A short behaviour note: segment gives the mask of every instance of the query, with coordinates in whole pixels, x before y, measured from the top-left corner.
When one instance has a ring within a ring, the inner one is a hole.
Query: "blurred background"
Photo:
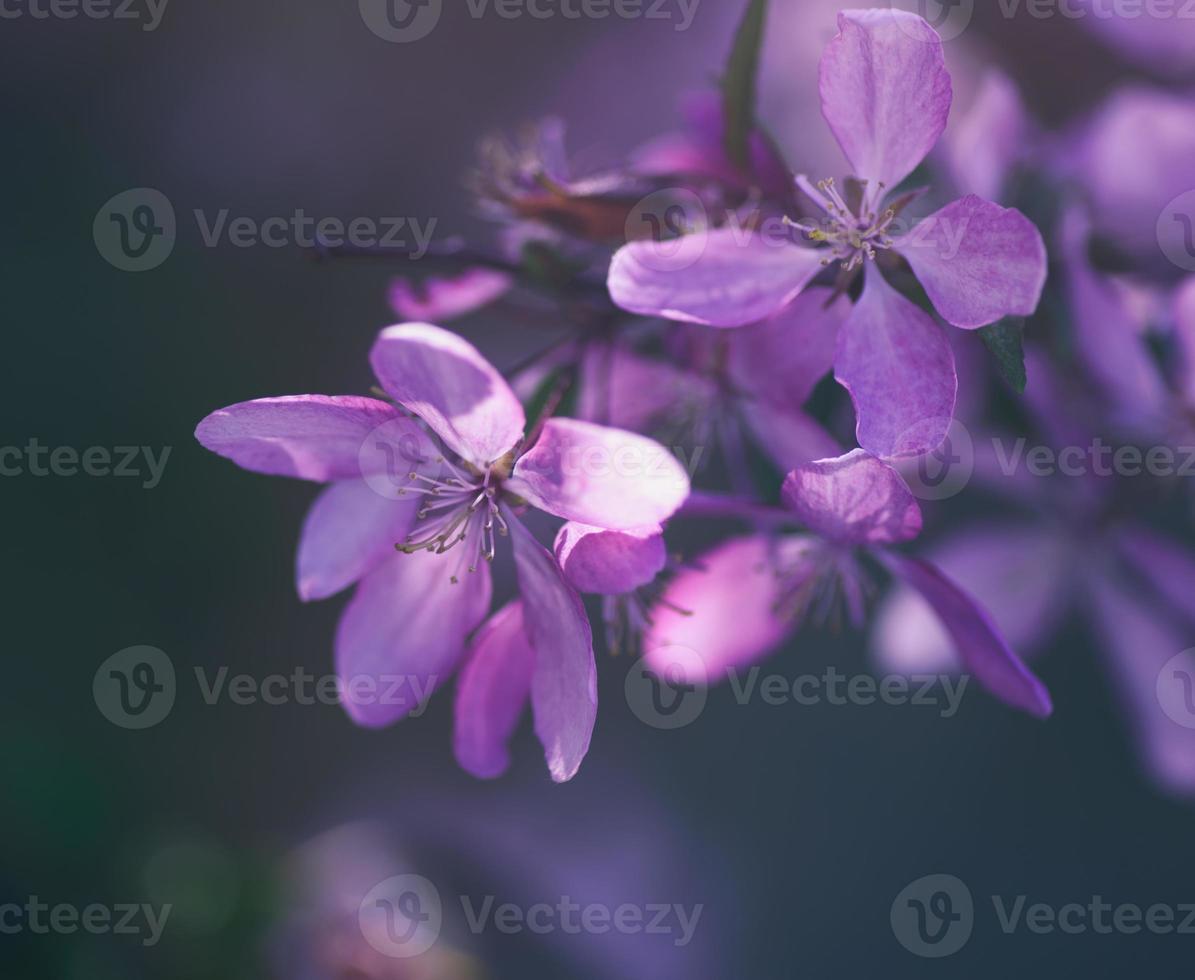
[[[26,3],[0,22],[4,200],[0,271],[5,306],[4,445],[18,447],[148,447],[166,462],[160,477],[4,476],[0,568],[8,618],[0,716],[0,903],[172,907],[159,937],[62,929],[0,933],[0,975],[14,980],[139,978],[760,977],[1008,975],[1189,976],[1191,939],[1179,936],[1003,933],[990,896],[1046,902],[1195,903],[1191,804],[1164,796],[1142,774],[1087,626],[1071,621],[1036,665],[1057,701],[1056,717],[1042,725],[971,691],[954,718],[914,706],[739,706],[728,689],[714,689],[699,720],[673,732],[643,724],[623,695],[629,660],[599,653],[601,711],[592,751],[576,781],[552,786],[528,723],[519,733],[511,775],[487,784],[460,773],[451,755],[451,691],[436,696],[424,716],[379,733],[356,729],[335,705],[207,703],[197,676],[327,675],[341,598],[304,607],[295,596],[291,561],[312,486],[246,474],[200,449],[191,436],[200,417],[229,403],[273,394],[367,392],[370,341],[389,320],[386,263],[317,260],[301,247],[207,245],[193,212],[251,218],[403,216],[445,239],[494,236],[461,186],[482,136],[551,114],[564,118],[578,159],[611,162],[675,125],[679,100],[718,75],[741,8],[728,0],[700,0],[684,30],[680,4],[664,3],[661,18],[509,17],[449,2],[432,32],[415,43],[388,43],[356,5],[172,0],[158,14],[135,1],[137,19],[40,16]],[[1003,17],[997,4],[980,3],[967,30],[947,44],[962,107],[985,65],[1004,68],[1040,119],[1058,129],[1125,81],[1172,73],[1174,62],[1134,65],[1076,19]],[[840,172],[816,109],[816,62],[841,3],[775,0],[766,47],[761,113],[800,170]],[[690,936],[470,928],[463,907],[489,896],[501,903],[702,907]],[[889,915],[901,889],[931,873],[957,876],[975,896],[975,929],[965,949],[942,962],[915,957],[895,937]],[[443,931],[429,956],[407,962],[380,955],[357,927],[357,906],[377,884],[411,873],[433,883],[443,904]],[[92,224],[112,196],[153,187],[172,203],[178,227],[173,253],[150,272],[122,272],[97,249]],[[93,680],[108,658],[135,645],[162,650],[176,676],[170,713],[143,731],[112,723],[93,697]],[[865,635],[806,630],[765,668],[783,675],[870,671]],[[545,336],[475,316],[460,328],[500,366],[512,364]]]

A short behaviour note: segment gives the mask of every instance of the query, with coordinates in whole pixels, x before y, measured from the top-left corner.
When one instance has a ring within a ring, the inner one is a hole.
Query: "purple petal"
[[[662,528],[657,525],[625,531],[613,531],[569,521],[558,532],[554,548],[556,558],[568,582],[581,593],[605,595],[622,595],[652,582],[665,565],[667,558]]]
[[[613,256],[607,286],[616,305],[639,314],[720,327],[738,327],[765,319],[782,309],[821,271],[821,256],[816,250],[799,246],[788,240],[761,236],[736,227],[697,233],[670,242],[638,241],[624,246]]]
[[[1053,713],[1053,706],[1047,689],[1008,646],[988,612],[969,595],[948,579],[933,565],[923,560],[886,552],[878,556],[892,572],[919,591],[934,610],[950,635],[968,673],[972,674],[992,693],[1010,705],[1044,719]]]
[[[943,319],[961,328],[981,328],[1009,315],[1028,316],[1037,309],[1047,276],[1047,256],[1041,233],[1020,211],[1004,208],[970,195],[934,213],[894,245],[908,261]]]
[[[1069,567],[1072,557],[1068,541],[1033,526],[1005,525],[978,528],[956,536],[927,555],[942,572],[970,594],[982,596],[992,618],[1012,648],[1034,653],[1058,624],[1071,598]],[[891,592],[878,612],[872,641],[879,660],[887,669],[903,673],[954,672],[962,667],[951,638],[927,601],[911,587],[903,585]]]
[[[800,464],[839,455],[842,447],[822,426],[803,411],[775,407],[765,402],[746,399],[740,403],[744,418],[756,441],[781,471],[787,471]]]
[[[515,600],[498,611],[480,628],[470,644],[468,656],[459,676],[455,706],[454,751],[460,766],[478,778],[493,779],[505,773],[510,763],[508,744],[529,697],[536,656],[525,631],[522,604]]]
[[[1181,386],[1188,404],[1195,405],[1195,276],[1184,281],[1175,294],[1174,306],[1175,332],[1180,354]]]
[[[395,544],[404,541],[412,528],[422,498],[414,496],[398,499],[387,499],[362,480],[336,482],[323,491],[309,510],[303,528],[297,558],[297,591],[304,601],[328,598],[355,583],[393,553]]]
[[[200,422],[194,436],[206,448],[237,463],[242,468],[264,474],[294,477],[321,482],[352,479],[363,476],[361,454],[367,436],[377,427],[399,416],[394,406],[374,399],[349,396],[302,395],[263,399],[236,404],[213,413]]]
[[[835,378],[850,392],[857,416],[857,438],[860,446],[879,457],[918,456],[931,451],[942,443],[951,424],[957,391],[957,382],[952,351],[940,327],[924,312],[889,286],[878,269],[868,266],[864,291],[852,314],[840,332],[835,361]]]
[[[856,450],[844,456],[808,463],[793,470],[784,481],[782,496],[801,522],[817,534],[834,541],[862,545],[892,544],[914,539],[922,530],[922,515],[916,499],[894,468],[862,450]]]
[[[647,432],[662,428],[687,414],[703,415],[718,394],[715,384],[708,378],[667,361],[642,356],[619,345],[594,345],[582,361],[582,387],[577,413],[584,419],[634,431]]]
[[[452,278],[433,277],[418,283],[402,278],[395,279],[391,285],[389,296],[390,305],[399,317],[412,321],[446,321],[470,314],[490,304],[510,290],[513,280],[507,274],[484,268],[471,268]]]
[[[1142,87],[1129,87],[1118,90],[1089,124],[1076,149],[1078,176],[1088,192],[1098,228],[1121,248],[1160,261],[1162,254],[1187,255],[1183,223],[1171,220],[1160,222],[1171,202],[1192,190],[1192,161],[1195,157],[1195,105],[1188,96]]]
[[[1195,597],[1195,556],[1182,546],[1143,527],[1130,527],[1118,535],[1117,543],[1121,552],[1156,595],[1170,605],[1175,612],[1195,623],[1195,609],[1192,604]]]
[[[823,113],[857,177],[894,188],[925,159],[945,129],[952,101],[951,77],[946,70],[941,39],[929,24],[914,14],[898,10],[877,9],[844,11],[838,17],[839,32],[826,47],[820,67],[820,89]]]
[[[796,630],[796,621],[777,612],[782,590],[776,569],[778,563],[790,564],[807,543],[796,537],[779,541],[763,536],[733,538],[697,558],[692,565],[683,569],[670,583],[653,611],[644,643],[648,665],[659,672],[676,671],[689,683],[710,683],[726,679],[726,671],[758,662]]]
[[[838,333],[851,311],[850,300],[843,295],[827,308],[827,303],[834,294],[827,288],[808,289],[781,311],[762,323],[745,327],[730,334],[728,340],[728,371],[736,385],[753,396],[779,407],[801,409],[817,384],[832,368]]]
[[[567,782],[576,774],[588,750],[596,718],[597,701],[596,672],[589,621],[579,595],[568,584],[554,559],[513,515],[508,516],[510,526],[527,631],[536,653],[536,665],[532,680],[531,693],[536,732],[544,747],[549,771],[555,782]]]
[[[965,115],[955,115],[946,132],[944,142],[945,156],[955,187],[960,193],[973,194],[988,200],[1000,200],[1007,186],[1012,169],[1027,153],[1032,127],[1016,84],[1000,70],[990,69],[983,76],[978,93]]]
[[[554,418],[547,421],[535,446],[518,460],[507,486],[513,492],[549,513],[569,520],[613,530],[628,530],[665,522],[688,497],[690,482],[685,470],[663,445],[637,434],[575,420]]]
[[[458,336],[431,324],[410,323],[390,327],[382,332],[371,351],[371,363],[379,381],[388,394],[423,421],[460,457],[480,465],[491,463],[512,449],[522,436],[525,423],[523,408],[500,373],[470,344]]]
[[[1095,579],[1091,584],[1092,591],[1090,609],[1116,681],[1115,690],[1131,714],[1141,756],[1152,777],[1173,793],[1187,795],[1195,792],[1195,654],[1189,649],[1190,635],[1148,603],[1108,579]]]
[[[746,188],[757,186],[769,197],[782,199],[791,192],[791,175],[775,143],[758,129],[751,132],[748,142],[749,167],[746,173],[731,161],[725,151],[725,127],[721,93],[703,90],[686,99],[683,109],[687,127],[684,132],[667,134],[638,149],[633,156],[632,169],[637,175],[712,179],[733,187]]]
[[[456,556],[421,551],[411,554],[394,554],[363,579],[341,619],[336,636],[336,670],[346,690],[344,705],[353,722],[368,728],[383,728],[407,715],[452,673],[464,652],[466,636],[481,622],[489,608],[492,591],[489,564],[482,562],[475,573],[467,573]]]
[[[1149,71],[1173,75],[1182,74],[1195,65],[1195,31],[1191,23],[1192,12],[1185,0],[1169,5],[1138,5],[1131,3],[1107,3],[1100,0],[1075,0],[1079,8],[1077,20],[1087,29],[1098,33],[1118,50]]]
[[[1168,399],[1163,380],[1144,341],[1142,328],[1110,281],[1100,277],[1092,267],[1088,255],[1088,226],[1083,214],[1072,209],[1063,217],[1062,232],[1067,292],[1072,312],[1071,320],[1076,340],[1076,352],[1092,377],[1101,387],[1109,408],[1120,421],[1153,428],[1166,413]]]

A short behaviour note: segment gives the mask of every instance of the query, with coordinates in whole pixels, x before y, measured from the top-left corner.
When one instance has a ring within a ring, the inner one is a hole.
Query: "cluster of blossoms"
[[[694,97],[685,130],[653,141],[611,172],[573,174],[558,123],[543,124],[518,142],[488,141],[472,188],[505,227],[499,257],[463,249],[431,254],[445,274],[395,282],[389,300],[404,322],[382,331],[370,354],[378,397],[308,395],[250,401],[213,412],[196,430],[202,445],[252,471],[327,483],[305,521],[296,564],[299,596],[314,601],[356,586],[334,640],[337,670],[345,677],[417,676],[424,692],[457,674],[455,752],[462,767],[485,778],[509,766],[508,743],[528,702],[555,781],[572,779],[587,752],[598,712],[594,633],[583,596],[596,596],[609,647],[633,647],[661,672],[708,684],[771,653],[804,625],[844,618],[861,627],[881,579],[894,580],[872,635],[881,662],[901,671],[957,664],[1007,705],[1041,718],[1052,714],[1051,696],[1020,656],[1037,648],[1072,600],[1091,604],[1102,622],[1154,771],[1172,787],[1195,790],[1195,731],[1174,727],[1149,704],[1161,651],[1179,652],[1195,586],[1195,558],[1145,528],[1116,480],[1052,487],[1004,477],[978,452],[976,481],[1034,517],[996,521],[918,556],[908,549],[923,531],[923,512],[906,476],[943,452],[961,419],[979,435],[990,372],[974,363],[981,346],[1020,351],[1020,324],[1030,317],[1025,423],[1062,446],[1104,435],[1175,442],[1195,428],[1195,287],[1157,276],[1154,222],[1195,160],[1195,104],[1163,93],[1125,92],[1060,145],[1037,133],[1006,78],[988,77],[970,115],[947,132],[954,93],[941,38],[924,19],[896,9],[843,11],[820,64],[821,111],[850,168],[844,180],[796,175],[766,132],[751,125],[736,149],[728,100]],[[444,323],[500,307],[504,316],[553,317],[567,331],[559,342],[504,374]],[[698,555],[665,546],[674,525],[692,520],[747,525]],[[1017,177],[1034,168],[1065,184],[1040,211],[1016,199]],[[510,544],[518,595],[494,612],[490,565]],[[346,704],[353,721],[372,728],[395,723],[416,704]],[[1115,276],[1093,261],[1092,244],[1111,234],[1124,253]],[[550,549],[538,540],[536,510],[563,522]],[[1155,353],[1161,329],[1177,369]]]

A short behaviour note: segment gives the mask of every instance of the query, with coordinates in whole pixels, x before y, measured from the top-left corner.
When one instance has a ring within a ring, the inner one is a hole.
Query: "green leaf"
[[[749,137],[756,124],[757,79],[766,18],[767,0],[749,0],[748,6],[737,32],[722,82],[725,129],[725,149],[731,160],[740,167],[746,167],[749,159]]]
[[[1023,394],[1027,384],[1027,375],[1025,365],[1023,342],[1024,320],[1010,317],[978,331],[985,345],[994,358],[999,372],[1006,382],[1019,394]]]
[[[548,372],[527,399],[524,409],[528,427],[534,426],[546,409],[550,400],[562,382],[563,377],[561,369],[556,369]]]

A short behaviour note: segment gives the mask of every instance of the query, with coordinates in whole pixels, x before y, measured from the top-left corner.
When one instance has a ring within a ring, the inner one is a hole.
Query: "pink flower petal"
[[[729,670],[757,663],[795,631],[797,622],[776,612],[782,594],[776,564],[790,561],[805,544],[799,537],[779,541],[762,536],[733,538],[697,558],[691,567],[685,568],[672,580],[651,615],[651,624],[643,641],[648,666],[659,672],[679,672],[679,679],[691,683],[714,683],[725,680]]]
[[[480,628],[470,644],[468,656],[459,676],[455,704],[454,752],[460,766],[478,778],[493,779],[505,773],[510,763],[508,743],[528,702],[536,656],[525,631],[522,604],[515,600],[498,611]]]
[[[823,113],[857,177],[894,188],[926,158],[945,128],[952,101],[952,84],[945,66],[941,37],[920,17],[897,9],[849,10],[838,15],[839,32],[826,47],[820,67],[820,89]]]
[[[565,580],[558,565],[518,519],[508,515],[524,611],[526,629],[536,653],[536,664],[530,687],[536,732],[544,747],[549,771],[555,782],[566,782],[575,776],[589,748],[596,717],[597,703],[596,670],[589,621],[579,595]]]
[[[547,421],[535,446],[518,460],[507,488],[540,508],[564,519],[614,530],[628,530],[666,521],[688,497],[690,482],[684,468],[663,446],[640,435],[575,420],[554,418]]]
[[[488,305],[509,291],[513,281],[509,275],[485,268],[471,268],[452,278],[433,277],[417,283],[401,278],[395,279],[390,288],[389,299],[392,309],[405,320],[418,321],[446,321],[470,314]]]
[[[943,575],[935,566],[921,559],[906,557],[889,551],[878,555],[892,573],[918,590],[930,604],[946,628],[967,671],[995,696],[1010,705],[1040,718],[1048,717],[1054,712],[1048,690],[1009,647],[987,611],[973,598]]]
[[[525,422],[523,408],[502,375],[468,342],[447,330],[428,324],[411,323],[389,327],[380,334],[371,352],[371,363],[378,380],[389,395],[430,426],[451,450],[470,462],[483,465],[493,462],[513,448],[522,436]]]
[[[640,314],[720,327],[738,327],[765,319],[782,309],[821,271],[821,255],[814,249],[802,247],[788,240],[767,238],[736,227],[695,233],[673,242],[637,241],[624,246],[613,257],[607,285],[616,305]]]
[[[362,479],[335,483],[323,491],[309,510],[303,528],[297,558],[297,591],[304,601],[327,598],[352,585],[394,552],[394,545],[405,540],[415,522],[422,497],[414,496],[387,500]]]
[[[785,502],[805,526],[823,537],[840,542],[863,545],[891,544],[912,540],[922,529],[921,511],[914,496],[894,468],[861,449],[835,459],[826,459],[799,466],[786,477],[782,492]]]
[[[1037,310],[1047,275],[1047,256],[1041,233],[1022,213],[1014,209],[1006,209],[972,195],[951,204],[927,218],[894,245],[908,261],[942,317],[955,326],[971,329],[989,325],[1008,315],[1027,316]]]
[[[864,291],[852,314],[840,332],[835,361],[835,377],[850,392],[857,414],[857,438],[860,446],[879,457],[918,456],[933,450],[942,443],[951,424],[957,391],[957,379],[952,351],[940,327],[924,312],[893,289],[874,266],[868,266]]]
[[[204,447],[235,462],[242,468],[256,472],[323,482],[351,479],[370,474],[362,472],[361,452],[368,435],[379,426],[400,415],[392,405],[373,399],[349,396],[302,395],[263,399],[236,404],[213,413],[200,422],[194,435]]]
[[[626,531],[613,531],[569,521],[558,532],[554,548],[556,558],[568,582],[581,593],[605,595],[622,595],[652,582],[665,565],[667,558],[662,529],[658,524]]]
[[[411,554],[394,554],[363,579],[340,621],[336,637],[336,670],[346,690],[344,707],[355,723],[368,728],[382,728],[406,716],[453,672],[464,652],[466,636],[481,622],[489,608],[492,591],[489,563],[482,562],[475,573],[468,573],[457,555],[421,551]]]

